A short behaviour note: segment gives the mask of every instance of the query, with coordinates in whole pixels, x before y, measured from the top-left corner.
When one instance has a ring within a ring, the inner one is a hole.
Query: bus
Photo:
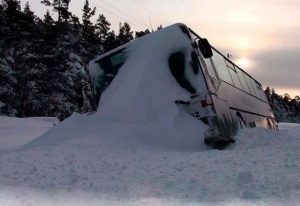
[[[276,123],[273,112],[267,99],[261,84],[241,68],[211,45],[207,39],[201,37],[186,25],[181,23],[177,23],[132,41],[100,56],[96,58],[89,63],[89,68],[94,96],[98,105],[101,100],[101,95],[109,86],[128,59],[133,55],[145,52],[145,56],[139,61],[153,62],[157,59],[163,59],[162,68],[167,65],[170,72],[180,87],[186,91],[189,95],[189,99],[177,99],[173,103],[183,107],[185,111],[200,121],[208,125],[208,129],[205,133],[204,143],[212,147],[234,143],[237,132],[242,128],[264,127],[269,129],[276,130]],[[197,77],[197,82],[192,78],[190,73]],[[133,52],[138,49],[140,52]]]

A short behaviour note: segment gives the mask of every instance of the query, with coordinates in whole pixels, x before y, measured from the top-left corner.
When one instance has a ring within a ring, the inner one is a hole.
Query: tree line
[[[292,99],[288,93],[286,93],[283,95],[278,95],[273,88],[268,87],[265,89],[265,93],[270,104],[274,112],[275,118],[278,122],[287,122],[300,123],[300,97],[297,95],[293,98]]]
[[[92,8],[87,0],[83,3],[81,20],[69,10],[70,0],[42,0],[41,4],[45,5],[48,9],[43,18],[38,17],[31,9],[28,1],[22,10],[19,0],[2,0],[0,6],[0,115],[6,115],[22,117],[35,116],[57,116],[61,119],[63,119],[71,114],[75,111],[80,112],[85,112],[96,109],[89,83],[89,75],[86,69],[89,61],[99,55],[128,42],[151,32],[147,29],[143,31],[135,31],[135,37],[128,22],[120,23],[118,34],[111,30],[111,24],[103,14],[99,14],[95,23],[91,22],[91,18],[96,15],[96,7]],[[78,95],[82,95],[85,98],[84,105],[78,105]],[[54,11],[58,19],[54,19],[50,14],[50,10]]]
[[[90,6],[88,0],[83,3],[81,20],[69,10],[70,0],[42,0],[41,4],[49,8],[42,18],[35,15],[28,2],[22,10],[19,0],[2,0],[0,6],[0,115],[23,117],[38,116],[55,116],[62,120],[75,112],[86,112],[95,110],[96,106],[89,82],[89,74],[86,69],[89,61],[99,55],[139,37],[143,36],[151,32],[147,29],[143,31],[132,31],[130,25],[126,22],[119,24],[118,34],[111,28],[111,24],[103,14],[99,14],[94,24],[90,19],[96,15],[96,8]],[[280,96],[274,90],[267,87],[265,91],[267,97],[275,114],[277,121],[300,122],[300,99],[298,95],[293,99],[287,94]],[[57,14],[55,20],[50,14],[50,9]],[[78,96],[82,96],[85,102],[78,101]]]

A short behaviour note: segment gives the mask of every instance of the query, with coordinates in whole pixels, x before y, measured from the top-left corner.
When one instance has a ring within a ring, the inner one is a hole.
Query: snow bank
[[[87,137],[93,136],[98,138],[98,141],[102,141],[102,144],[109,145],[114,148],[150,150],[175,151],[198,151],[206,148],[203,144],[202,136],[201,135],[206,128],[201,122],[188,114],[181,108],[179,108],[179,113],[170,121],[163,120],[146,124],[118,123],[110,123],[105,121],[97,115],[82,115],[75,113],[70,117],[53,128],[44,134],[25,145],[21,150],[26,150],[33,149],[37,147],[58,145],[75,139],[83,139],[79,141],[88,141]]]
[[[178,130],[170,131],[165,140],[155,137],[156,131],[148,131],[149,138],[144,138],[134,125],[118,125],[122,130],[114,131],[112,127],[117,125],[111,124],[99,128],[98,133],[87,128],[78,135],[82,127],[76,128],[72,131],[68,127],[60,128],[61,133],[54,127],[52,131],[56,130],[52,137],[54,141],[65,136],[68,132],[69,137],[68,141],[62,141],[57,144],[48,144],[38,148],[32,148],[0,156],[0,202],[7,205],[118,205],[198,205],[202,206],[221,205],[299,205],[300,177],[299,159],[300,151],[299,139],[300,127],[295,127],[277,132],[259,128],[242,130],[237,137],[236,145],[228,150],[220,151],[200,148],[194,140],[193,145],[179,145],[192,141],[188,139],[175,140],[169,136],[177,132],[185,133],[197,125],[185,125],[180,128],[178,121]],[[72,118],[74,127],[80,125],[81,116],[75,114]],[[179,123],[189,124],[189,116],[185,116],[187,120]],[[72,139],[72,135],[78,137],[83,134],[82,138]]]
[[[11,151],[20,147],[31,141],[40,135],[44,133],[52,127],[54,123],[57,123],[57,119],[52,117],[46,117],[24,118],[17,118],[2,116],[0,116],[0,154]]]
[[[175,100],[189,100],[191,94],[179,85],[171,73],[168,63],[169,56],[175,52],[180,52],[184,53],[186,61],[186,71],[188,76],[195,82],[198,77],[191,77],[191,53],[193,49],[189,39],[182,31],[178,24],[131,42],[125,48],[127,57],[125,62],[112,82],[102,95],[97,112],[93,115],[89,116],[83,116],[75,114],[46,134],[30,143],[25,148],[35,147],[49,144],[53,144],[75,138],[84,137],[91,134],[109,137],[111,136],[120,138],[118,145],[126,145],[126,137],[131,135],[138,136],[146,142],[155,141],[159,148],[159,142],[165,142],[169,141],[169,145],[178,144],[185,148],[184,145],[188,144],[195,149],[195,145],[199,148],[203,141],[204,130],[208,127],[201,122],[190,116],[179,106],[175,104]],[[102,74],[102,70],[99,65],[90,63],[90,71],[94,81],[96,81],[98,76]],[[198,84],[194,86],[200,91],[207,88],[202,84]],[[134,145],[133,140],[129,143]]]

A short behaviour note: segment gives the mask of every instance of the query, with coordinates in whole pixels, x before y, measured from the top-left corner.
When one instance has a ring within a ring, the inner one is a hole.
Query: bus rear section
[[[207,123],[214,122],[210,126],[211,133],[206,136],[209,137],[207,143],[212,143],[216,140],[234,142],[233,137],[236,135],[240,128],[245,128],[262,127],[274,130],[277,130],[276,122],[271,108],[264,92],[261,84],[247,73],[213,47],[211,47],[212,52],[210,57],[205,56],[201,50],[201,44],[198,43],[199,47],[195,48],[206,81],[210,96],[210,102],[212,102],[212,111],[217,116],[212,118],[208,117],[206,118],[212,120]],[[194,31],[189,30],[192,41],[196,42],[202,39]],[[203,106],[198,103],[198,104],[191,106],[199,109],[201,111],[203,110]],[[200,113],[196,109],[192,109],[194,115]]]

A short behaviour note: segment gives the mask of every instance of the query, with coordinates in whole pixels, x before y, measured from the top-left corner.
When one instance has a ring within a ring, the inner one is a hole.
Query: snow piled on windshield
[[[174,119],[179,112],[178,107],[173,103],[177,100],[189,100],[191,94],[180,86],[172,75],[168,63],[168,59],[171,54],[177,52],[183,52],[186,60],[186,75],[191,77],[192,68],[190,64],[192,47],[191,42],[178,25],[176,25],[165,29],[145,36],[130,43],[126,47],[125,51],[127,57],[125,62],[120,69],[115,78],[101,97],[99,107],[97,112],[103,119],[115,122],[145,123],[162,119]],[[90,72],[95,80],[100,73],[101,69],[98,64],[90,63]],[[204,81],[197,81],[195,76],[192,82],[202,82],[198,87],[199,91],[206,89]]]

